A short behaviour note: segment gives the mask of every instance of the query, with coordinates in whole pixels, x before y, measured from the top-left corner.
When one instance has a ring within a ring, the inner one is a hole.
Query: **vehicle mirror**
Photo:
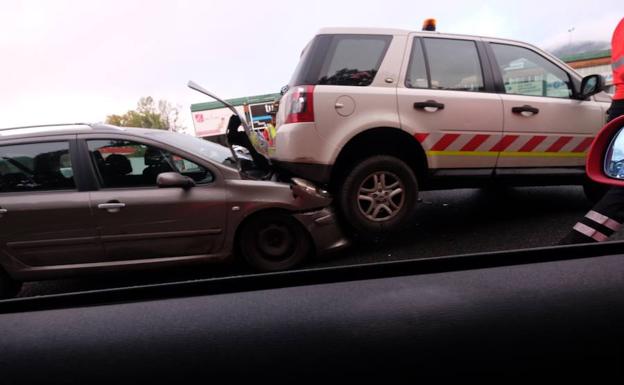
[[[169,187],[178,187],[186,189],[193,187],[195,183],[193,179],[176,172],[166,172],[158,174],[157,179],[157,185],[162,188]]]
[[[595,74],[593,75],[589,75],[583,78],[581,84],[581,91],[579,99],[584,100],[593,95],[602,91],[604,86],[604,78],[600,75]]]
[[[624,126],[616,133],[607,149],[604,164],[604,170],[607,177],[624,180],[624,159]]]
[[[613,120],[603,127],[594,140],[590,149],[586,162],[586,168],[588,176],[593,180],[600,183],[617,186],[624,186],[624,115]]]

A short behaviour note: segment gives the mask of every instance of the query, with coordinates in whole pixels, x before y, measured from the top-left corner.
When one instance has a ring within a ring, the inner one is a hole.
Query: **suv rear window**
[[[367,86],[371,84],[377,73],[392,39],[391,35],[317,35],[304,51],[299,64],[289,86],[308,85],[334,85],[357,86]]]

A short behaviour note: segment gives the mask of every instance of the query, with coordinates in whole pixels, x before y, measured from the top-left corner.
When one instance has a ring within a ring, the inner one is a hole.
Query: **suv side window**
[[[429,88],[429,83],[424,55],[421,40],[418,38],[414,38],[407,73],[406,82],[406,86],[410,88]]]
[[[434,89],[468,91],[485,91],[484,83],[481,65],[475,41],[434,38],[425,38],[424,41],[426,54],[429,66],[430,74],[430,88]]]
[[[42,142],[36,143],[0,146],[0,192],[11,192],[76,189],[69,151],[69,142]]]
[[[532,96],[542,96],[562,98],[570,98],[573,94],[570,78],[566,72],[541,56],[529,49],[521,47],[502,44],[495,44],[490,44],[501,72],[505,88],[506,94],[512,94]]]
[[[393,36],[381,35],[338,35],[320,35],[316,37],[304,54],[291,82],[291,86],[298,85],[333,85],[356,86],[367,86],[372,83],[380,67]]]
[[[132,141],[113,139],[111,140],[88,140],[87,143],[91,159],[98,175],[100,186],[106,188],[157,187],[156,181],[158,174],[165,172],[177,172],[190,177],[197,183],[208,183],[214,180],[213,174],[200,165],[161,149],[155,147]]]

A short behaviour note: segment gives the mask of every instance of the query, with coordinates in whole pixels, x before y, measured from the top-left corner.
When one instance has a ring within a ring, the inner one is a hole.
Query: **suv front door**
[[[496,168],[584,166],[585,156],[594,136],[605,122],[602,105],[592,100],[579,100],[574,98],[575,94],[571,77],[566,71],[533,50],[522,46],[490,42],[489,48],[493,63],[495,75],[504,88],[502,96],[504,112],[504,148],[501,147]]]
[[[47,268],[65,265],[80,265],[101,262],[103,253],[90,206],[88,191],[78,191],[76,162],[70,147],[74,146],[75,136],[59,136],[51,139],[23,142],[9,142],[0,146],[0,243],[2,258],[2,265],[17,276],[28,271],[39,272]]]
[[[197,162],[176,155],[152,143],[142,142],[121,137],[99,138],[84,136],[87,148],[100,189],[91,193],[91,200],[97,223],[101,231],[107,259],[114,261],[152,259],[195,259],[218,255],[222,250],[226,222],[225,191],[222,183],[215,171]],[[197,185],[187,189],[179,187],[159,188],[156,183],[157,175],[163,172],[179,172],[194,179]]]
[[[497,153],[495,148],[501,137],[503,121],[501,97],[493,92],[489,71],[483,64],[487,62],[484,52],[480,51],[476,41],[470,39],[423,37],[411,34],[411,50],[407,50],[404,60],[404,75],[399,83],[398,92],[399,113],[402,128],[419,140],[426,152],[430,169],[481,169],[484,175],[490,175],[495,165]]]

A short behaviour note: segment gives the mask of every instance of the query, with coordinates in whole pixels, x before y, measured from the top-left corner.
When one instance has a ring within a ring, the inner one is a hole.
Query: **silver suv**
[[[335,195],[342,215],[358,232],[372,233],[397,229],[408,220],[416,207],[419,190],[478,186],[495,181],[529,185],[585,184],[584,159],[593,137],[604,123],[610,98],[602,92],[602,79],[598,74],[584,78],[555,57],[527,43],[491,38],[387,29],[332,28],[321,30],[304,49],[299,64],[281,101],[277,119],[277,134],[269,153],[274,164],[297,175],[328,185]]]

